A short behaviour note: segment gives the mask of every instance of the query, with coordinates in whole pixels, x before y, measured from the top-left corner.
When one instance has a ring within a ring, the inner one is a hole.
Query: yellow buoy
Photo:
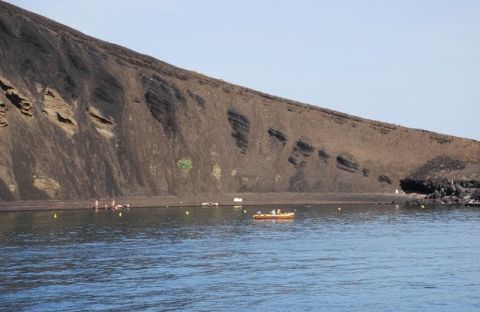
[[[186,211],[185,214],[188,215],[189,215],[189,211]]]
[[[338,207],[338,211],[341,211],[341,207]]]
[[[425,206],[423,205],[421,205],[421,208],[425,208]]]
[[[57,214],[56,213],[52,216],[55,218],[57,218]]]
[[[245,213],[247,213],[247,210],[242,211]]]

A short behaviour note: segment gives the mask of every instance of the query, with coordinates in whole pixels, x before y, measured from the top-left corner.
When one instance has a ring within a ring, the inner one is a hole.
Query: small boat
[[[256,220],[265,220],[269,219],[276,220],[290,219],[294,218],[295,214],[294,212],[289,212],[291,213],[270,214],[257,214],[253,215],[253,218]]]

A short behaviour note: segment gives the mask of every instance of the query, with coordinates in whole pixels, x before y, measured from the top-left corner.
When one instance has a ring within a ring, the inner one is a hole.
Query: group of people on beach
[[[105,204],[103,208],[106,210],[110,209],[113,210],[117,210],[123,208],[130,208],[130,204],[126,203],[122,205],[123,204],[116,204],[115,199],[112,199],[111,205]],[[100,209],[99,208],[99,204],[98,200],[95,200],[93,207],[96,210]]]

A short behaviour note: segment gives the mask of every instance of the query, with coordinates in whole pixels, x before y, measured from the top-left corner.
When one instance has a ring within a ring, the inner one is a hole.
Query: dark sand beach
[[[236,205],[250,206],[259,205],[303,205],[328,204],[401,204],[412,198],[412,195],[398,194],[385,194],[363,193],[354,194],[338,193],[256,193],[246,193],[242,194],[209,194],[186,197],[168,196],[157,196],[153,197],[137,196],[115,198],[116,204],[129,204],[131,208],[148,207],[166,207],[199,206],[205,202],[216,202],[221,206]],[[93,207],[95,199],[88,200],[66,200],[60,201],[56,200],[46,201],[18,201],[12,202],[0,201],[0,211],[12,211],[78,209],[89,209]],[[113,198],[98,199],[100,208],[111,204]],[[234,197],[239,197],[243,199],[242,203],[234,203]]]

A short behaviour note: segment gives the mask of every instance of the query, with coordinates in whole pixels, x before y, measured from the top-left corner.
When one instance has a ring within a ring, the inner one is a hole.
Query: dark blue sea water
[[[0,311],[7,311],[323,311],[480,311],[480,208],[463,208],[411,209],[392,206],[343,206],[340,212],[336,206],[291,206],[283,210],[297,210],[297,218],[291,221],[253,221],[251,215],[262,207],[232,208],[156,208],[123,210],[121,218],[118,212],[81,210],[72,211],[0,213]]]

